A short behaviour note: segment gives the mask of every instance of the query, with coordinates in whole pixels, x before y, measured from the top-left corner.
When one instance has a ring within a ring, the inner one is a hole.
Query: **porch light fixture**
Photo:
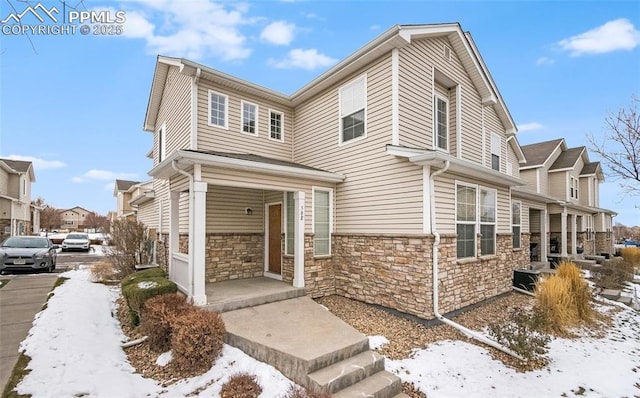
[[[248,207],[246,208],[245,209],[245,214],[250,215],[254,214],[253,213],[253,212],[252,208]]]

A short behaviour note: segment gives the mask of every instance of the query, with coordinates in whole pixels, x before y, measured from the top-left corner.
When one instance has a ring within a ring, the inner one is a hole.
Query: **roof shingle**
[[[564,139],[556,139],[554,140],[538,143],[522,146],[521,148],[528,162],[521,167],[541,166],[548,158],[555,149]]]

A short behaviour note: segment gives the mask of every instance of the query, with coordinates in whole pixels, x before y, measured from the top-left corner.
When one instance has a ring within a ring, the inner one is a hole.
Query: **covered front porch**
[[[225,297],[235,292],[251,293],[251,289],[279,294],[304,295],[305,279],[305,245],[305,232],[312,232],[313,191],[317,186],[331,191],[344,178],[340,175],[288,162],[251,155],[190,151],[177,151],[151,171],[151,176],[169,180],[168,268],[170,277],[194,304],[205,306],[217,306],[221,309],[233,307]],[[224,282],[246,280],[252,280],[254,284],[242,283],[229,284],[236,290],[224,290]]]

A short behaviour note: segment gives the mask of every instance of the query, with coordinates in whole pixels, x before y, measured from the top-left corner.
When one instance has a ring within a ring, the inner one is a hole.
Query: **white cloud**
[[[248,5],[240,3],[236,4],[220,3],[210,0],[193,0],[182,2],[170,0],[136,0],[126,3],[126,21],[123,28],[123,37],[145,40],[150,53],[199,59],[209,56],[217,57],[226,61],[233,61],[245,59],[251,55],[251,49],[246,46],[246,36],[240,31],[242,26],[254,23],[258,20],[247,17]]]
[[[266,26],[261,33],[260,38],[272,44],[279,45],[289,45],[293,39],[294,33],[296,27],[294,24],[288,23],[284,21],[275,21]]]
[[[640,33],[628,19],[621,18],[616,20],[610,21],[600,26],[582,33],[560,41],[557,43],[561,49],[569,52],[572,57],[584,55],[601,54],[621,50],[631,50],[640,45]]]
[[[375,31],[380,30],[381,26],[377,24],[374,24],[369,27],[370,30]]]
[[[544,128],[544,125],[541,124],[536,122],[530,122],[532,123],[527,123],[518,125],[518,130],[521,132],[536,130],[538,130]]]
[[[134,173],[118,173],[110,171],[97,169],[92,169],[87,172],[81,176],[73,177],[70,181],[77,183],[81,183],[94,180],[101,181],[113,181],[116,179],[134,180],[138,175]]]
[[[335,64],[337,60],[326,55],[320,53],[315,49],[292,49],[284,59],[279,60],[269,59],[269,64],[277,68],[287,69],[294,68],[298,68],[310,70],[329,66]]]
[[[66,167],[66,164],[64,162],[55,160],[52,161],[34,157],[30,156],[16,155],[10,155],[5,158],[12,160],[17,160],[28,161],[32,162],[35,170],[41,170],[55,168],[59,168]]]
[[[536,65],[540,66],[543,65],[552,65],[556,62],[554,61],[556,60],[543,56],[536,60]]]

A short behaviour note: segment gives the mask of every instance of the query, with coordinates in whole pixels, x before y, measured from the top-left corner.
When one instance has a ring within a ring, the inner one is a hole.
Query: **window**
[[[501,143],[501,137],[496,134],[491,134],[491,168],[494,170],[500,171],[500,165]]]
[[[512,245],[514,249],[521,247],[521,202],[517,201],[513,201],[511,206],[512,228],[513,237],[512,241]]]
[[[585,221],[586,240],[589,241],[593,240],[594,236],[593,231],[593,217],[590,215],[588,215],[584,217]]]
[[[295,224],[295,211],[294,192],[286,192],[285,197],[285,254],[290,255],[294,255]]]
[[[458,184],[456,192],[456,212],[457,248],[457,258],[475,257],[476,219],[476,188]]]
[[[574,199],[578,199],[578,179],[571,176],[570,179],[570,198]]]
[[[480,232],[482,236],[481,239],[481,255],[495,254],[496,214],[496,190],[480,189]]]
[[[209,91],[209,123],[210,125],[224,128],[228,128],[228,98],[227,96],[213,91]]]
[[[330,243],[331,235],[331,195],[332,191],[324,189],[314,188],[313,193],[313,217],[314,239],[314,255],[331,255],[331,247]]]
[[[448,150],[448,102],[443,98],[435,95],[434,100],[434,112],[435,140],[435,147],[444,150]]]
[[[366,77],[364,76],[340,88],[339,92],[340,118],[340,143],[348,142],[360,137],[366,137],[366,122],[365,118],[366,112]]]
[[[257,135],[257,127],[258,105],[247,102],[242,101],[242,121],[241,119],[242,132],[254,135]]]
[[[284,140],[282,131],[283,125],[283,114],[275,111],[270,111],[269,114],[269,129],[270,133],[269,137],[272,139],[282,141]]]
[[[26,178],[23,178],[22,181],[22,194],[25,195],[27,194],[27,182]]]
[[[166,126],[167,125],[163,124],[160,129],[158,135],[158,163],[162,162],[165,158],[166,154]]]

